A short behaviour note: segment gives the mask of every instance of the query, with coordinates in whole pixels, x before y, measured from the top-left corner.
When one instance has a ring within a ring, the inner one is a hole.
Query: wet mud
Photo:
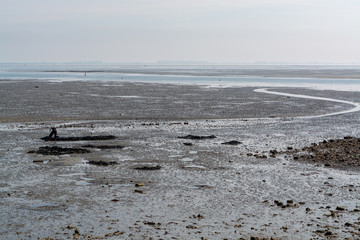
[[[0,172],[0,239],[224,239],[359,239],[360,185],[360,172],[358,166],[360,112],[310,118],[303,116],[318,116],[349,109],[348,104],[272,95],[253,91],[254,88],[234,88],[223,90],[181,86],[136,84],[98,83],[76,83],[72,84],[38,83],[39,88],[31,87],[32,91],[42,89],[43,93],[35,93],[36,97],[48,102],[48,94],[54,96],[53,103],[41,104],[29,92],[27,101],[16,102],[19,93],[8,89],[26,92],[33,83],[22,82],[2,87],[0,93],[8,96],[0,105],[5,109],[0,128],[0,157],[2,165]],[[44,141],[39,138],[49,133],[49,128],[55,125],[60,136],[117,136],[113,139],[66,141]],[[292,89],[298,94],[337,98],[356,103],[360,93],[313,91],[305,89]],[[86,149],[88,153],[45,154],[35,152],[45,147],[50,149]],[[124,94],[142,97],[112,98],[105,96],[119,96]],[[69,91],[79,92],[74,102]],[[27,117],[40,120],[31,122],[22,121]],[[94,101],[88,94],[100,93]],[[190,132],[195,138],[183,139],[178,136],[188,137]],[[62,100],[78,103],[70,106]],[[68,109],[63,115],[57,109]],[[291,89],[273,89],[284,92]],[[213,101],[209,93],[215,93]],[[35,106],[35,112],[27,111]],[[170,118],[157,118],[165,115]]]

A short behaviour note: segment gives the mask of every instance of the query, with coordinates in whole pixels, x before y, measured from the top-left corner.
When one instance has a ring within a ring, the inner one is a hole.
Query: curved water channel
[[[263,88],[259,89],[255,89],[254,91],[256,92],[270,94],[278,95],[282,96],[293,97],[297,98],[310,99],[326,101],[349,104],[353,106],[354,107],[350,109],[337,112],[322,114],[318,115],[306,116],[295,117],[298,118],[306,119],[311,118],[316,118],[330,116],[338,115],[356,112],[360,111],[360,104],[348,101],[330,98],[322,97],[311,96],[300,94],[285,93],[273,91],[268,90],[268,88]]]

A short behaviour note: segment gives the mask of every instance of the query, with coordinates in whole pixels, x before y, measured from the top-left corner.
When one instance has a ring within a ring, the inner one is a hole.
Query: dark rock
[[[45,161],[43,160],[34,160],[33,163],[43,163]]]
[[[270,150],[270,154],[275,155],[279,152],[276,150]]]
[[[351,223],[347,222],[344,224],[346,227],[351,227],[353,225]]]
[[[233,141],[230,141],[222,143],[222,144],[227,145],[238,145],[242,143],[236,140],[231,140]]]
[[[161,168],[161,166],[159,165],[155,166],[148,166],[136,167],[133,169],[140,170],[160,170]]]
[[[92,136],[74,137],[56,137],[56,140],[55,138],[45,137],[41,138],[42,140],[47,141],[87,141],[104,140],[112,140],[116,138],[115,136],[111,135],[105,135],[101,136]]]
[[[341,206],[337,206],[336,209],[336,210],[343,211],[345,210],[345,208]]]
[[[77,154],[90,153],[90,151],[86,149],[80,148],[66,148],[54,146],[50,147],[48,146],[44,146],[46,147],[39,147],[39,149],[35,151],[30,151],[27,153],[33,153],[45,155],[55,155],[72,154]]]
[[[210,139],[214,139],[217,137],[213,135],[207,136],[202,136],[192,135],[188,135],[186,136],[179,137],[177,138],[184,139],[197,140]]]
[[[191,143],[186,143],[188,142],[184,143],[182,143],[186,146],[193,146],[193,144]]]
[[[110,161],[96,160],[92,160],[88,162],[89,164],[103,166],[107,166],[116,164],[118,163],[114,161]]]
[[[330,236],[334,234],[330,231],[326,231],[328,232],[325,232],[324,236],[325,235],[326,236]]]

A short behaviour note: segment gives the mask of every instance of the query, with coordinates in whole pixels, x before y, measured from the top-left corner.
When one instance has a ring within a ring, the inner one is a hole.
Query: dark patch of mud
[[[160,170],[161,168],[161,166],[159,165],[155,166],[146,166],[136,167],[133,169],[140,170],[146,170],[144,171],[153,170]]]
[[[92,160],[87,163],[89,164],[101,166],[106,166],[118,164],[116,163],[118,162],[112,161],[96,160]]]
[[[106,135],[104,136],[92,136],[74,137],[58,137],[54,138],[46,137],[41,138],[42,140],[47,141],[87,141],[104,140],[111,140],[116,139],[116,136],[110,135]]]
[[[193,144],[191,143],[186,142],[184,143],[183,144],[183,145],[188,146],[193,146]]]
[[[123,149],[124,147],[125,146],[117,145],[93,145],[87,144],[89,145],[83,145],[82,147],[86,148],[90,148],[105,149]]]
[[[79,154],[90,153],[90,151],[86,149],[80,148],[66,148],[54,146],[50,147],[48,146],[44,146],[46,147],[39,147],[39,149],[30,151],[27,153],[33,153],[45,155],[55,155],[72,154]]]
[[[189,135],[185,136],[181,136],[177,138],[183,139],[198,140],[210,139],[214,139],[217,137],[213,135],[207,136],[202,136],[192,135]]]
[[[309,146],[301,149],[293,149],[293,147],[288,147],[286,151],[279,152],[275,150],[271,150],[270,153],[273,157],[277,154],[284,154],[291,155],[294,160],[311,162],[324,164],[325,167],[344,168],[350,168],[360,170],[360,139],[354,137],[348,136],[341,139],[332,139],[317,143],[313,143]]]
[[[222,143],[224,145],[238,145],[242,143],[236,140],[231,140],[233,141],[230,141]]]

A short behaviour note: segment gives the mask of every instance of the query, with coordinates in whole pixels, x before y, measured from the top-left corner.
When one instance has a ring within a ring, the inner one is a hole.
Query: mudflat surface
[[[63,120],[129,120],[137,119],[142,120],[160,119],[165,120],[214,119],[223,119],[269,117],[287,117],[307,115],[318,115],[343,109],[349,108],[348,105],[323,101],[295,98],[259,93],[252,91],[256,88],[216,88],[204,86],[143,83],[110,82],[106,83],[88,82],[65,82],[1,81],[0,98],[4,100],[0,102],[1,112],[0,122],[52,121]],[[332,95],[333,91],[317,91],[325,94]],[[360,97],[360,93],[351,95],[354,99]],[[291,91],[299,91],[297,88]]]
[[[253,92],[254,88],[208,88],[204,86],[186,86],[165,84],[73,82],[59,83],[29,81],[5,82],[0,83],[1,102],[0,155],[2,166],[0,170],[0,238],[7,239],[142,239],[232,239],[256,237],[260,238],[271,237],[278,239],[356,239],[360,237],[360,194],[359,170],[355,157],[348,166],[296,158],[295,149],[306,149],[316,142],[323,153],[327,150],[319,143],[351,136],[353,145],[359,135],[360,112],[321,117],[322,114],[344,111],[355,107],[345,103],[273,95],[260,92]],[[274,91],[340,99],[351,102],[357,102],[359,93],[320,91],[301,89],[270,89]],[[45,147],[52,149],[87,149],[81,153],[55,154],[42,154],[36,151]],[[45,141],[40,138],[48,136],[50,126],[56,126],[59,137],[76,139],[80,141]],[[114,135],[116,139],[90,140],[85,136],[103,136]]]

